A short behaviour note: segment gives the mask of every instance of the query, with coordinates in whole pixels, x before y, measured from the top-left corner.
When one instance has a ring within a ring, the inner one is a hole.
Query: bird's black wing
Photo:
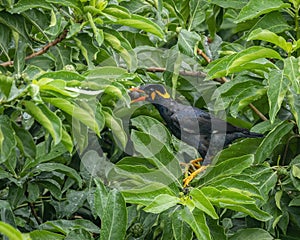
[[[239,132],[246,130],[234,126],[224,121],[213,116],[207,112],[203,110],[194,107],[182,105],[185,106],[181,108],[172,115],[171,118],[178,126],[177,127],[188,133],[192,134],[201,135],[210,135],[214,133],[218,133],[221,134]]]

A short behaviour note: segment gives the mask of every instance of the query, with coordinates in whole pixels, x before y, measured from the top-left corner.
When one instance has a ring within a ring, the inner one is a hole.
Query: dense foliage
[[[300,231],[300,158],[299,151],[300,101],[300,57],[299,0],[227,0],[181,0],[130,0],[44,0],[0,0],[0,211],[1,215],[0,232],[11,239],[194,239],[297,239]],[[214,165],[192,182],[188,188],[183,188],[182,180],[187,172],[181,164],[199,156],[196,150],[178,140],[169,133],[158,113],[150,104],[130,104],[127,88],[149,82],[164,83],[177,100],[206,110],[236,125],[248,128],[252,131],[265,134],[264,138],[239,140],[219,153],[214,159]]]

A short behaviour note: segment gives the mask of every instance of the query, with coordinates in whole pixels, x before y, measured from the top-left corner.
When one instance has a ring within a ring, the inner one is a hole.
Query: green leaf
[[[153,34],[159,37],[160,38],[164,38],[164,33],[162,29],[155,23],[147,18],[144,17],[139,15],[133,14],[132,13],[131,18],[127,19],[118,19],[112,23],[119,24],[135,28],[140,29]]]
[[[80,121],[87,126],[92,130],[98,135],[100,134],[100,129],[95,117],[96,116],[92,114],[86,110],[71,102],[65,99],[61,98],[43,98],[43,100],[49,103],[65,112],[74,118]]]
[[[171,195],[165,194],[161,194],[154,198],[154,200],[147,206],[143,209],[144,211],[153,213],[158,214],[172,207],[177,205],[180,201],[180,199]]]
[[[228,1],[218,0],[211,0],[211,3],[214,4],[215,4],[223,8],[227,8],[240,9],[246,5],[248,1],[246,0],[232,0]]]
[[[204,213],[199,210],[195,209],[192,214],[189,209],[187,207],[181,210],[180,211],[180,216],[193,230],[197,238],[197,239],[206,240],[210,240],[211,238],[210,232],[208,226],[207,226],[205,217]]]
[[[253,40],[260,40],[272,43],[281,48],[288,53],[290,53],[292,50],[292,43],[286,41],[283,37],[279,36],[275,33],[266,29],[262,29],[258,28],[251,32],[247,39],[248,41]]]
[[[294,91],[298,94],[300,94],[300,83],[299,85],[300,77],[300,69],[299,71],[300,58],[296,58],[292,56],[285,59],[284,60],[284,68],[283,73],[290,81]]]
[[[134,188],[131,187],[122,189],[122,193],[124,197],[126,200],[126,202],[134,204],[139,204],[144,206],[148,206],[153,200],[156,197],[163,194],[172,195],[174,196],[174,194],[169,187],[164,184],[157,182],[149,182],[151,183],[144,184],[140,186],[138,186]]]
[[[184,29],[182,29],[179,34],[178,39],[178,47],[181,53],[182,53],[190,57],[195,56],[197,50],[198,44],[201,39],[199,35],[195,32],[191,32]]]
[[[55,80],[55,79],[59,80],[63,80],[68,82],[71,81],[76,80],[81,81],[85,80],[85,77],[80,74],[77,73],[72,71],[60,70],[61,71],[50,72],[46,72],[40,75],[35,79],[39,80],[45,78],[51,79]]]
[[[206,17],[205,11],[208,5],[206,1],[196,0],[191,0],[193,1],[189,1],[190,13],[189,25],[188,30],[191,31],[196,31],[200,29],[201,24],[205,21],[205,17]]]
[[[96,59],[96,55],[99,49],[95,46],[91,38],[86,34],[78,34],[80,35],[75,35],[77,36],[73,38],[76,44],[87,63],[89,69],[95,68],[94,67],[93,59],[94,60]]]
[[[291,108],[291,111],[295,119],[296,123],[298,127],[299,130],[300,128],[300,95],[296,93],[295,92],[293,89],[289,89],[287,96],[290,108]]]
[[[270,233],[263,229],[259,228],[249,228],[245,229],[242,229],[237,231],[234,235],[229,238],[229,240],[241,240],[239,239],[248,240],[258,239],[263,240],[270,240],[274,239],[272,235],[270,235]]]
[[[4,222],[0,222],[0,233],[7,236],[10,240],[20,240],[29,239],[24,237],[23,237],[21,232],[19,230]]]
[[[278,180],[278,177],[276,171],[273,171],[270,167],[258,165],[257,165],[250,168],[245,171],[245,174],[249,174],[250,175],[258,182],[259,182],[258,187],[262,197],[266,202],[269,198],[269,193],[275,186]]]
[[[10,77],[0,74],[0,100],[2,101],[8,99],[11,94],[12,89],[13,91],[14,85],[14,79],[11,77]]]
[[[270,123],[273,124],[275,120],[277,114],[280,109],[281,105],[286,94],[288,89],[288,84],[287,78],[283,76],[283,71],[273,70],[268,75],[268,79],[269,87],[267,91],[269,106],[269,113]]]
[[[30,236],[32,240],[61,240],[65,239],[65,236],[61,234],[56,233],[45,230],[35,230],[30,232]]]
[[[102,11],[103,13],[108,14],[117,18],[126,19],[131,18],[131,14],[128,10],[128,9],[118,5],[109,5]]]
[[[95,24],[91,14],[88,12],[87,14],[89,22],[91,26],[93,31],[94,37],[96,40],[99,46],[101,46],[104,40],[103,30],[98,28],[97,27]]]
[[[284,3],[280,0],[267,0],[263,1],[257,0],[250,0],[245,7],[242,8],[235,22],[238,23],[255,18],[263,14],[265,14],[274,11],[290,7],[290,4],[286,3]]]
[[[107,203],[101,222],[102,222],[100,239],[103,240],[108,240],[123,239],[125,238],[127,221],[127,215],[126,204],[124,199],[122,195],[115,189],[114,189],[109,192],[108,196]]]
[[[44,172],[50,172],[55,171],[60,172],[76,180],[80,188],[82,187],[82,180],[80,176],[76,171],[75,169],[71,168],[60,163],[43,163],[38,165],[32,170],[35,172],[39,172],[37,173]]]
[[[128,66],[129,70],[136,69],[136,62],[137,60],[134,52],[132,49],[130,44],[129,44],[127,39],[117,32],[113,31],[106,31],[105,33],[104,31],[104,36],[106,43],[110,45],[113,49],[117,51],[124,60]]]
[[[81,208],[83,207],[83,205],[87,198],[87,193],[88,189],[84,189],[83,191],[78,191],[70,189],[68,189],[66,195],[66,201],[67,201],[63,208],[63,214],[69,217]]]
[[[15,133],[11,125],[11,123],[8,117],[4,115],[0,115],[0,163],[2,163],[6,161],[11,157],[15,150],[15,145],[16,147],[17,143],[15,136]]]
[[[27,33],[26,30],[25,22],[21,15],[14,14],[9,14],[9,13],[5,11],[1,11],[0,19],[0,23],[1,23],[7,26],[11,31],[15,32],[15,34],[19,34],[20,36],[21,37],[26,40],[29,41],[29,38]]]
[[[194,188],[190,193],[190,195],[192,198],[193,203],[194,201],[195,207],[204,212],[214,219],[218,219],[219,218],[213,206],[209,200],[206,197],[201,190],[202,189],[198,189]]]
[[[291,131],[293,127],[293,123],[284,122],[282,122],[275,127],[277,128],[273,128],[263,140],[259,146],[257,150],[255,155],[255,159],[254,163],[261,163],[268,157],[269,157],[275,148],[277,146],[280,144],[280,140],[285,136]]]
[[[241,173],[244,169],[248,168],[253,163],[254,159],[254,155],[252,154],[247,154],[247,155],[236,157],[230,158],[226,160],[217,163],[211,170],[207,169],[207,175],[205,175],[203,179],[205,182],[210,181],[212,181],[216,179],[221,178],[227,175],[237,174]]]
[[[144,157],[154,159],[155,163],[159,170],[163,172],[170,177],[169,181],[175,182],[179,184],[178,179],[181,175],[181,171],[178,159],[176,157],[165,145],[165,144],[154,137],[145,133],[134,130],[131,135],[131,140],[133,141],[134,147],[137,151],[141,153]],[[165,184],[170,184],[171,182],[167,183]]]
[[[48,221],[40,225],[40,229],[44,230],[48,230],[53,232],[57,232],[61,233],[66,234],[75,229],[84,229],[92,233],[100,234],[99,233],[99,227],[94,224],[94,223],[90,221],[85,219],[80,219],[70,220],[60,219],[62,220],[58,220]]]
[[[176,240],[192,240],[193,237],[192,230],[189,226],[181,217],[179,211],[175,211],[172,215],[172,227],[174,238]]]
[[[246,213],[252,217],[257,219],[261,221],[266,221],[270,219],[271,217],[269,214],[259,209],[256,204],[254,199],[246,195],[241,191],[236,189],[224,189],[220,191],[215,188],[211,187],[204,187],[201,189],[205,195],[213,204],[223,208],[226,208],[240,212]]]
[[[94,181],[96,185],[96,189],[94,195],[94,204],[95,210],[100,219],[103,219],[105,210],[107,206],[108,192],[104,184],[99,179],[95,179]]]
[[[240,52],[224,57],[212,62],[207,66],[208,74],[207,78],[211,79],[226,76],[229,74],[237,72],[244,70],[249,70],[253,69],[254,60],[265,58],[270,58],[281,59],[280,54],[274,50],[267,48],[259,46],[252,46]],[[259,66],[266,69],[266,70],[271,67],[275,68],[275,65],[271,64],[272,63],[268,61],[258,62],[256,61],[255,67],[257,68]]]
[[[125,149],[127,142],[127,135],[123,127],[122,121],[114,115],[110,108],[106,108],[105,106],[103,113],[105,118],[105,125],[112,130],[113,135],[114,139],[119,145],[122,148],[120,149]]]
[[[27,50],[28,44],[18,33],[14,32],[13,31],[13,35],[15,42],[16,46],[16,49],[14,57],[14,62],[13,62],[15,73],[20,77],[25,66],[26,48]]]
[[[73,148],[74,147],[72,138],[66,130],[62,129],[62,139],[61,141],[62,143],[68,151],[70,153],[72,152]]]
[[[10,30],[7,26],[0,24],[0,31],[2,32],[6,32],[6,34],[1,34],[0,39],[0,48],[3,52],[3,55],[7,58],[5,59],[10,60],[9,51],[9,43],[11,35]],[[1,84],[0,87],[1,89]]]
[[[13,127],[15,134],[16,139],[18,144],[18,147],[24,155],[25,156],[34,159],[36,155],[36,146],[33,139],[32,135],[25,129],[18,126],[17,124],[13,123],[12,127]]]
[[[288,24],[287,19],[285,19],[283,14],[280,12],[274,11],[276,12],[271,12],[259,18],[253,28],[255,29],[259,28],[263,29],[267,29],[275,33],[279,33],[283,32],[292,28],[292,26]]]
[[[137,129],[154,137],[166,145],[170,145],[169,144],[171,140],[171,136],[169,132],[163,124],[157,120],[151,117],[143,115],[138,116],[132,119],[131,120],[132,125],[136,127]]]
[[[46,2],[55,4],[64,6],[76,9],[79,13],[82,13],[82,5],[81,1],[77,0],[46,0]]]
[[[254,197],[260,199],[262,199],[259,189],[247,179],[244,180],[245,177],[241,178],[243,179],[238,179],[232,176],[228,177],[222,178],[221,179],[213,181],[210,185],[220,189],[224,188],[225,189],[232,189],[241,192],[241,193],[250,197]]]
[[[62,135],[62,123],[61,121],[46,105],[42,104],[37,104],[37,105],[32,101],[24,101],[24,104],[26,108],[30,115],[32,115],[35,119],[37,121],[50,133],[53,138],[55,144],[59,143],[61,141]]]
[[[30,10],[34,8],[43,8],[49,10],[51,10],[52,9],[50,4],[44,1],[34,0],[21,0],[17,2],[10,11],[12,13],[21,13],[30,9]]]
[[[113,80],[123,77],[121,76],[127,74],[127,70],[123,68],[110,66],[105,66],[107,67],[98,67],[87,71],[84,75],[86,77],[86,81],[99,81],[100,78],[102,83],[104,81],[104,84],[105,86],[111,82],[108,82],[108,83],[103,80],[107,79],[108,80]]]

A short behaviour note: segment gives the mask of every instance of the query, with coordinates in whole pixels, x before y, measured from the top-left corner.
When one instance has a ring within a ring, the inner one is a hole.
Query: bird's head
[[[170,99],[170,96],[166,89],[163,85],[159,84],[147,84],[136,88],[133,88],[129,89],[130,93],[129,94],[131,98],[132,102],[146,101],[151,102],[153,103],[158,102],[163,99]]]

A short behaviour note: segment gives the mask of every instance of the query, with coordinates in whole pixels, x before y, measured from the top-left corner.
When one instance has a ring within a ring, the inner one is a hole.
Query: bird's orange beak
[[[129,91],[130,91],[129,95],[131,98],[131,103],[139,102],[141,101],[145,101],[147,97],[147,96],[144,91],[138,88],[130,88]]]

